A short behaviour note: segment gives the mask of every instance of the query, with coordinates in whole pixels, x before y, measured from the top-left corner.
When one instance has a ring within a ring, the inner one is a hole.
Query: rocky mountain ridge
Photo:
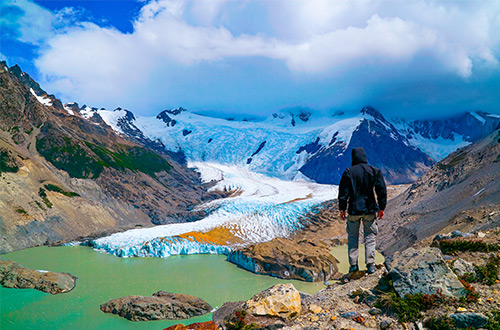
[[[184,162],[162,150],[132,141],[125,136],[120,136],[98,116],[87,118],[69,113],[59,100],[43,91],[40,86],[17,66],[8,68],[5,62],[0,62],[0,153],[1,157],[0,224],[0,253],[43,244],[74,240],[84,236],[98,236],[102,234],[142,226],[199,219],[204,213],[190,212],[196,205],[217,195],[207,193],[196,172],[187,168]]]

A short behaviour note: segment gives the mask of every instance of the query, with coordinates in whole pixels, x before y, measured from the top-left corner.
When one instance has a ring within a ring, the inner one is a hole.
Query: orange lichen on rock
[[[236,237],[234,229],[223,226],[224,227],[220,227],[214,228],[209,231],[205,232],[190,232],[179,235],[179,237],[190,240],[196,241],[200,243],[208,244],[225,245],[230,245],[237,244],[242,242],[240,238]]]

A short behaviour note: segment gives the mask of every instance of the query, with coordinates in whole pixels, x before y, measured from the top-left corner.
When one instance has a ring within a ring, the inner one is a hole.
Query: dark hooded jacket
[[[344,212],[347,209],[349,215],[366,215],[375,213],[380,210],[384,210],[386,206],[387,196],[385,182],[380,170],[368,164],[365,152],[363,148],[354,148],[352,151],[352,166],[346,169],[342,176],[339,187],[339,193],[338,197],[339,203],[339,209]],[[378,204],[375,199],[374,190],[377,196]]]

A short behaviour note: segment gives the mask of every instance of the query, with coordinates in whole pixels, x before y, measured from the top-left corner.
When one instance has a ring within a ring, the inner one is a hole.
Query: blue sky
[[[47,92],[55,94],[65,102],[74,101],[92,106],[109,108],[124,107],[139,115],[154,115],[164,109],[181,106],[196,111],[219,113],[242,113],[263,116],[287,107],[305,106],[322,111],[358,111],[363,105],[372,105],[389,117],[435,117],[473,110],[500,113],[500,0],[464,1],[412,0],[399,1],[377,0],[213,0],[59,1],[3,0],[0,5],[0,58],[12,65],[17,63],[38,81]]]

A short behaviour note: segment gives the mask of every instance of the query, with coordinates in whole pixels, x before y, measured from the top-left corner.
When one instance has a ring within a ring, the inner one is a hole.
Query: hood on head
[[[351,155],[352,157],[352,166],[363,163],[367,164],[367,160],[365,150],[361,147],[356,147],[358,148],[353,148],[352,151]]]

